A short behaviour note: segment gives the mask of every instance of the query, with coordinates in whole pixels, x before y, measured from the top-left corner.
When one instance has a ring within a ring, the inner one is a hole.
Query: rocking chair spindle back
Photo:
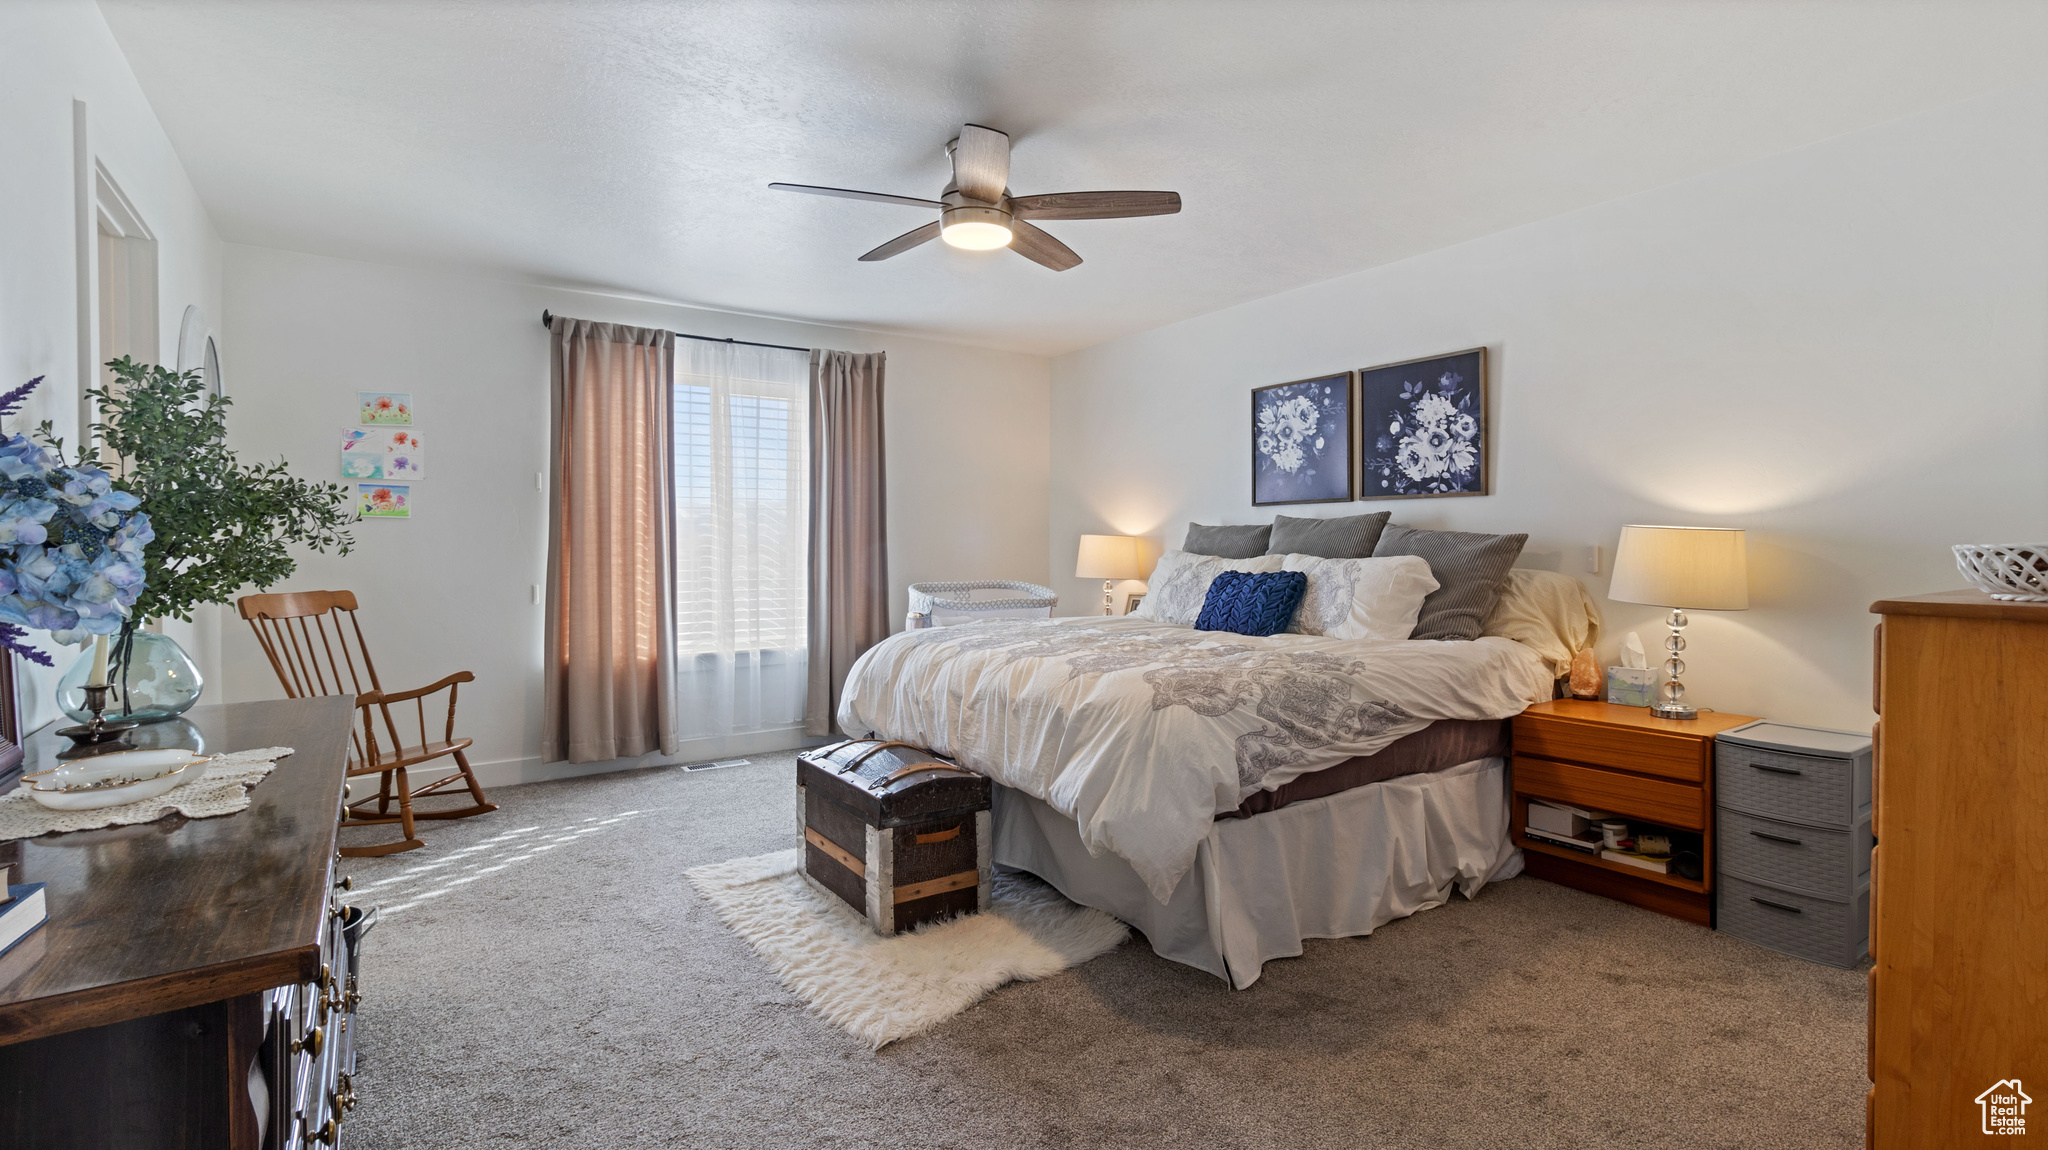
[[[353,694],[362,722],[351,732],[352,752],[348,776],[380,775],[379,794],[345,805],[341,826],[398,824],[404,836],[398,843],[342,847],[342,854],[359,857],[395,853],[425,845],[415,834],[415,820],[460,818],[493,810],[465,757],[472,740],[454,738],[458,686],[475,678],[469,671],[460,671],[425,687],[388,694],[382,689],[357,617],[358,603],[353,593],[345,590],[250,595],[236,601],[241,617],[249,622],[289,699],[332,694]],[[413,800],[439,794],[458,782],[466,785],[473,805],[454,809],[415,811]],[[449,758],[457,769],[416,790],[410,786],[408,771],[423,764]],[[445,690],[449,698],[438,740],[430,738],[425,699]],[[414,721],[403,725],[417,732],[417,741],[409,745],[400,735],[400,716]],[[414,716],[403,716],[403,703],[414,703]],[[375,803],[374,815],[363,809]]]

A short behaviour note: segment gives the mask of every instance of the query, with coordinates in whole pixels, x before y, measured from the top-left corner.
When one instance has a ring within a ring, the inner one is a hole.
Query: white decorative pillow
[[[1217,575],[1226,571],[1257,573],[1274,573],[1282,570],[1283,555],[1266,555],[1243,559],[1230,559],[1175,550],[1163,554],[1148,580],[1146,598],[1132,615],[1167,624],[1192,627],[1198,618],[1211,584]]]
[[[1406,640],[1414,630],[1425,598],[1440,587],[1427,560],[1413,555],[1354,559],[1332,559],[1299,554],[1285,555],[1284,571],[1300,571],[1307,576],[1306,592],[1288,632],[1345,639]]]
[[[1511,638],[1531,648],[1544,658],[1554,676],[1568,675],[1572,657],[1577,651],[1593,645],[1599,634],[1601,620],[1597,604],[1579,579],[1557,572],[1512,568],[1495,605],[1485,621],[1483,635]]]

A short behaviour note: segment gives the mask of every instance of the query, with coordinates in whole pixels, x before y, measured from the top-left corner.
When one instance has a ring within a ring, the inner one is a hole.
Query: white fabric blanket
[[[995,621],[898,633],[868,651],[850,670],[838,717],[844,732],[907,741],[965,765],[1073,817],[1091,854],[1110,852],[1127,860],[1157,899],[1167,902],[1217,814],[1237,808],[1245,796],[1355,756],[1369,755],[1439,719],[1504,719],[1551,695],[1552,679],[1540,656],[1513,639],[1485,638],[1471,642],[1341,640],[1298,635],[1257,638],[1130,619],[1073,618],[1044,621]]]

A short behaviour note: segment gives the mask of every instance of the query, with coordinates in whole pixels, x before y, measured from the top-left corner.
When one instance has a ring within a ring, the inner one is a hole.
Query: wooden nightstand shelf
[[[1753,716],[1706,712],[1690,721],[1656,719],[1647,709],[1567,699],[1533,705],[1513,720],[1513,794],[1510,830],[1529,874],[1711,927],[1713,915],[1714,735],[1756,720]],[[1527,799],[1549,799],[1703,835],[1703,879],[1657,874],[1541,842],[1526,835]]]

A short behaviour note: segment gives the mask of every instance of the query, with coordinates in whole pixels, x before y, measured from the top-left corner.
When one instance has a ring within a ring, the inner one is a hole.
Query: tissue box
[[[1612,704],[1639,707],[1649,707],[1654,703],[1657,684],[1657,669],[1651,668],[1608,667],[1607,701]]]

